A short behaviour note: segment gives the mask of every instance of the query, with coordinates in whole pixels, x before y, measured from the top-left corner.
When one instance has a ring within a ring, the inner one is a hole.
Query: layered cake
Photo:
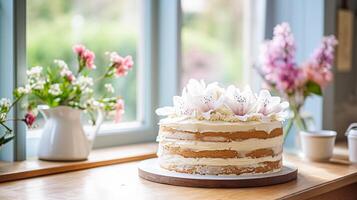
[[[184,173],[207,175],[236,175],[270,173],[279,171],[282,166],[282,155],[283,135],[282,122],[286,116],[287,102],[283,101],[278,97],[274,97],[266,90],[261,90],[258,94],[254,94],[248,86],[242,90],[231,85],[226,89],[221,87],[216,83],[206,85],[203,81],[191,80],[183,90],[182,96],[175,96],[173,100],[174,106],[159,108],[156,113],[167,117],[159,121],[160,128],[157,140],[159,142],[158,159],[161,167],[168,170]]]

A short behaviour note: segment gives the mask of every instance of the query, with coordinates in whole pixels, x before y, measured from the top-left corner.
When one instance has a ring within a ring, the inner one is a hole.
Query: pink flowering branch
[[[308,79],[315,82],[316,83],[322,87],[325,87],[328,83],[332,81],[333,75],[331,71],[332,65],[333,65],[334,55],[334,49],[337,44],[337,41],[333,35],[331,35],[323,38],[320,45],[314,52],[312,56],[306,63],[303,67],[304,72]]]
[[[290,108],[294,115],[292,119],[296,125],[302,129],[307,129],[306,123],[300,115],[300,111],[307,97],[313,94],[318,95],[322,95],[322,88],[332,81],[332,71],[331,73],[334,57],[334,49],[337,44],[337,41],[334,36],[328,36],[323,38],[320,45],[314,52],[309,60],[299,67],[295,60],[295,41],[290,26],[286,22],[278,25],[274,28],[274,34],[272,39],[264,43],[261,56],[261,69],[257,70],[267,85],[272,89],[288,100],[290,104]],[[291,128],[293,122],[289,122],[287,130]]]

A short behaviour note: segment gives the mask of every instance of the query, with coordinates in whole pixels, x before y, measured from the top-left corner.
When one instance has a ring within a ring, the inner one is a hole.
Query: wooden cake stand
[[[253,187],[273,185],[288,182],[297,179],[297,168],[289,165],[284,165],[281,171],[269,174],[246,175],[236,176],[224,176],[200,175],[179,173],[166,170],[161,168],[158,163],[157,158],[152,159],[144,160],[139,165],[138,173],[141,178],[154,182],[165,184],[180,186],[194,187],[217,188],[230,188],[249,187]]]

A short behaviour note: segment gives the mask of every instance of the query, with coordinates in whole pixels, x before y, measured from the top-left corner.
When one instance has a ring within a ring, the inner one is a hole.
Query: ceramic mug
[[[327,161],[332,157],[334,148],[335,140],[337,134],[335,131],[327,130],[321,130],[319,131],[302,131],[300,132],[301,142],[302,151],[305,157],[310,160],[315,161]]]

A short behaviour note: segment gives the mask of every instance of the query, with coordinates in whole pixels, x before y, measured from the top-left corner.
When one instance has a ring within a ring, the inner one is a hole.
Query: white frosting
[[[265,122],[254,121],[242,122],[233,122],[215,121],[199,120],[195,119],[179,118],[166,118],[159,121],[159,125],[168,127],[183,131],[200,132],[228,132],[249,131],[253,130],[260,131],[264,131],[268,133],[277,128],[281,128],[283,123],[279,121]]]
[[[212,142],[198,141],[186,140],[166,139],[162,139],[158,138],[161,145],[166,145],[172,147],[179,147],[185,149],[189,149],[193,151],[216,150],[224,150],[247,151],[251,151],[259,149],[268,148],[274,148],[280,146],[282,146],[283,142],[283,136],[279,136],[277,137],[265,139],[261,139],[253,138],[240,141],[224,142]]]
[[[219,166],[228,166],[232,165],[237,166],[245,166],[257,164],[264,162],[272,162],[281,160],[282,156],[280,153],[279,155],[275,156],[269,156],[257,158],[251,158],[247,157],[243,158],[231,158],[227,159],[219,158],[184,158],[183,156],[177,155],[164,155],[160,157],[159,158],[160,163],[164,164],[165,165],[198,165]]]

